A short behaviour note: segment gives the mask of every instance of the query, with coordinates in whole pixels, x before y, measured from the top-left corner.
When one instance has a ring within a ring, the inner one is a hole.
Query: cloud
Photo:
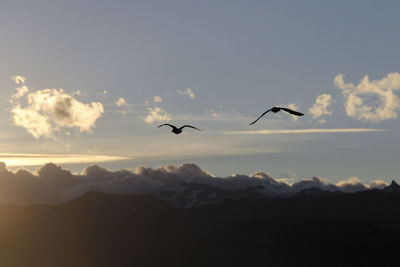
[[[126,105],[126,103],[127,103],[125,99],[121,97],[122,98],[120,98],[114,103],[119,107]]]
[[[67,188],[62,192],[60,192],[59,199],[58,201],[65,201],[91,191],[98,191],[106,193],[127,194],[145,194],[153,192],[164,184],[156,180],[149,179],[129,170],[109,171],[104,168],[95,165],[87,167],[79,177],[79,184],[76,184]]]
[[[134,173],[139,176],[146,180],[157,181],[160,185],[157,189],[168,184],[173,184],[183,182],[190,182],[197,178],[205,179],[215,177],[207,171],[202,169],[195,164],[189,163],[185,163],[179,166],[171,165],[167,165],[156,168],[151,168],[139,166],[135,169]]]
[[[195,97],[195,95],[191,88],[186,88],[186,90],[177,90],[177,93],[182,96],[187,96],[192,99],[196,98]]]
[[[331,192],[338,191],[340,191],[338,187],[332,184],[329,184],[328,180],[318,177],[314,176],[313,178],[309,179],[305,179],[296,183],[295,183],[291,186],[294,193],[297,193],[305,189],[312,188],[317,188],[322,190]]]
[[[116,105],[121,108],[123,107],[127,107],[128,105],[125,99],[121,97],[122,98],[120,98],[116,101],[115,102]],[[122,116],[126,117],[128,112],[126,109],[125,110],[121,110],[120,112],[122,115]]]
[[[160,103],[164,100],[160,97],[162,96],[155,95],[157,96],[154,96],[153,101],[155,103]]]
[[[30,91],[30,90],[27,86],[23,86],[16,89],[17,92],[11,96],[15,100],[17,100],[24,96],[24,95]],[[11,102],[13,102],[12,100]]]
[[[17,75],[10,78],[17,84],[21,84],[25,83],[26,79],[27,78],[21,75]]]
[[[379,180],[374,180],[369,183],[369,187],[372,189],[382,189],[389,185],[386,181],[381,180],[377,179]]]
[[[350,193],[367,190],[368,188],[368,186],[364,185],[358,177],[351,177],[346,180],[338,182],[337,185],[341,190],[342,191],[346,193]]]
[[[380,80],[374,80],[370,81],[368,76],[364,76],[364,77],[357,86],[352,83],[345,83],[343,74],[336,76],[333,83],[340,89],[345,101],[344,102],[345,110],[348,116],[362,121],[375,122],[375,123],[380,121],[397,119],[400,108],[400,102],[398,96],[393,92],[400,89],[400,73],[389,73],[388,75]]]
[[[45,137],[53,137],[53,128],[49,120],[48,116],[40,114],[38,111],[31,107],[25,108],[21,108],[21,105],[17,105],[12,108],[13,117],[13,121],[14,125],[25,128],[26,130],[36,138]]]
[[[332,103],[333,101],[332,96],[328,94],[322,94],[317,97],[315,102],[312,107],[308,110],[311,115],[312,115],[313,119],[317,119],[324,115],[332,115],[332,111],[329,111],[328,108]]]
[[[77,100],[72,96],[66,93],[61,89],[46,89],[34,91],[27,94],[21,94],[26,97],[25,99],[17,98],[18,94],[21,91],[17,89],[17,95],[12,97],[19,100],[15,102],[11,101],[13,105],[11,112],[13,115],[13,121],[14,125],[24,128],[36,138],[43,137],[54,137],[54,132],[59,131],[60,127],[64,127],[71,128],[76,127],[82,132],[90,132],[95,125],[96,120],[100,117],[104,111],[102,103],[94,102],[90,104],[85,104]],[[21,102],[23,99],[27,103],[23,107]]]
[[[75,91],[71,94],[74,95],[78,95],[78,96],[82,95],[82,92],[79,90]]]
[[[209,172],[192,163],[184,163],[179,166],[167,165],[156,168],[152,168],[140,166],[133,170],[123,170],[111,171],[96,165],[86,167],[80,174],[75,174],[52,163],[45,164],[33,172],[21,169],[14,172],[7,169],[5,164],[0,162],[0,202],[6,202],[19,204],[40,203],[59,203],[79,196],[93,190],[107,193],[126,194],[147,194],[167,188],[182,189],[182,184],[202,185],[231,191],[238,190],[245,190],[252,188],[262,195],[267,196],[289,196],[309,188],[317,188],[328,191],[334,191],[351,192],[367,190],[369,188],[381,188],[388,184],[384,181],[378,180],[373,181],[369,184],[363,184],[358,178],[353,177],[333,185],[326,179],[315,177],[299,181],[292,184],[275,179],[265,172],[257,172],[251,175],[240,175],[236,174],[226,177],[216,177]]]
[[[106,162],[125,160],[131,159],[131,158],[120,156],[101,155],[67,154],[27,154],[5,153],[0,153],[0,162],[4,162],[8,166],[39,166],[51,161],[56,164],[72,164],[77,163],[81,164],[85,163]]]
[[[298,105],[297,105],[293,103],[289,103],[287,106],[288,108],[293,110],[297,110],[299,109]],[[296,122],[297,120],[298,122],[299,117],[294,115],[290,115],[292,120]]]
[[[209,115],[209,116],[214,118],[218,117],[218,113],[213,109],[208,109],[210,110],[206,110],[206,114]]]
[[[144,121],[149,124],[156,122],[167,122],[171,120],[171,115],[162,109],[158,107],[153,107],[155,108],[149,107],[148,110],[149,114],[144,118]]]
[[[304,134],[327,133],[348,133],[371,132],[382,132],[386,131],[385,129],[381,129],[361,128],[340,128],[336,129],[332,128],[334,129],[300,129],[278,130],[260,130],[238,131],[225,131],[220,133],[227,134],[233,134],[256,135],[262,135],[283,134]]]

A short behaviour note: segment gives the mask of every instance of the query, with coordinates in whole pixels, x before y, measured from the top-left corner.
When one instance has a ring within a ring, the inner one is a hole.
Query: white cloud
[[[17,75],[10,78],[17,84],[21,84],[25,83],[26,79],[27,78],[21,75]]]
[[[30,90],[27,86],[23,86],[16,89],[17,92],[14,94],[12,96],[13,99],[19,99],[24,96],[24,95],[30,91]]]
[[[324,115],[332,115],[332,111],[329,111],[328,108],[333,102],[332,96],[328,94],[322,94],[317,97],[315,102],[313,106],[309,109],[309,113],[312,115],[313,119],[317,119]],[[325,121],[324,119],[322,123],[326,122]]]
[[[109,162],[116,161],[132,159],[127,157],[106,155],[84,154],[26,154],[4,153],[0,153],[0,162],[3,162],[7,164],[7,166],[39,166],[48,163],[50,158],[53,163],[58,164],[72,164],[77,163],[81,164],[86,163]]]
[[[126,105],[126,103],[127,103],[125,99],[121,97],[122,98],[120,98],[114,103],[119,107]]]
[[[155,108],[149,107],[148,110],[149,114],[144,118],[144,121],[149,124],[153,123],[154,122],[166,122],[171,120],[171,115],[162,109],[158,107],[153,107]]]
[[[39,111],[35,110],[33,107],[21,108],[20,105],[15,105],[12,110],[14,125],[25,128],[26,130],[36,138],[38,138],[42,136],[47,137],[53,137],[53,127],[52,127],[48,116],[40,114]]]
[[[381,129],[359,128],[341,128],[337,129],[331,128],[333,129],[302,129],[280,130],[260,130],[238,131],[228,131],[222,132],[220,133],[227,134],[254,134],[254,135],[258,134],[262,135],[281,134],[303,134],[324,133],[347,133],[368,132],[381,132],[386,131],[385,129]]]
[[[195,97],[195,95],[191,88],[186,88],[186,90],[177,90],[177,93],[182,96],[187,96],[192,99],[196,98]]]
[[[10,112],[13,114],[13,123],[17,126],[24,128],[36,138],[43,137],[54,137],[54,132],[59,130],[62,127],[75,127],[79,128],[81,132],[85,131],[90,132],[95,125],[96,120],[100,117],[104,111],[102,103],[94,102],[90,104],[85,104],[77,100],[72,96],[66,93],[61,89],[46,89],[34,91],[27,94],[27,90],[19,88],[13,98],[19,100],[11,103],[14,105]],[[24,106],[21,102],[26,102]]]
[[[153,101],[155,103],[160,103],[164,100],[160,97],[162,96],[155,95],[157,96],[154,96]]]
[[[400,89],[400,73],[389,73],[387,76],[380,80],[374,80],[370,81],[368,76],[366,76],[361,80],[359,84],[355,85],[352,83],[345,83],[343,74],[336,76],[333,83],[340,89],[345,100],[344,104],[346,112],[349,117],[364,121],[376,122],[395,119],[399,116],[397,112],[400,110],[400,102],[398,96],[393,92]]]

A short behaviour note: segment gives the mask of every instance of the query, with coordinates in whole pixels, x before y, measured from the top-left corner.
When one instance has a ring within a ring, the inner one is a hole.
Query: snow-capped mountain
[[[238,189],[232,190],[224,189],[206,184],[181,182],[179,183],[167,185],[157,190],[153,194],[154,197],[161,200],[165,200],[177,207],[185,208],[198,206],[212,204],[217,204],[227,200],[239,200],[245,198],[261,198],[266,196],[263,193],[263,187],[250,187],[246,189]]]

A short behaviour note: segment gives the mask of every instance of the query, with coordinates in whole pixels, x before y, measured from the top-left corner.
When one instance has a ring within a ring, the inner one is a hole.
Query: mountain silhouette
[[[227,198],[219,202],[185,208],[175,206],[170,201],[157,199],[155,195],[119,195],[91,192],[61,205],[35,205],[23,206],[0,204],[0,266],[14,267],[27,266],[33,267],[74,266],[78,267],[137,266],[321,266],[398,266],[398,259],[389,255],[396,255],[400,236],[400,195],[380,190],[370,190],[354,193],[343,193],[329,192],[318,189],[307,189],[292,197],[266,198],[259,197]],[[184,187],[188,195],[205,191],[207,196],[226,193],[203,185],[191,184]],[[250,188],[248,192],[257,192],[262,188]]]
[[[205,184],[180,182],[176,184],[167,185],[157,190],[153,194],[153,196],[158,199],[167,201],[176,207],[185,208],[193,207],[212,204],[217,204],[227,200],[238,200],[248,198],[248,199],[255,198],[264,198],[264,195],[257,190],[263,190],[263,187],[248,187],[247,189],[229,190],[223,189]]]
[[[326,191],[318,188],[312,187],[311,188],[307,188],[302,190],[294,195],[294,197],[314,197],[327,196],[331,196],[333,195],[344,194],[340,191],[336,191],[330,192],[332,191]]]
[[[400,193],[400,185],[398,185],[393,179],[391,183],[391,184],[383,189],[384,192],[396,193]]]

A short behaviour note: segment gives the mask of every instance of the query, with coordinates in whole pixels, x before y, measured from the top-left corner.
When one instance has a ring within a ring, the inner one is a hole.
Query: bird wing
[[[173,125],[166,123],[165,124],[159,125],[158,128],[159,128],[166,125],[172,127],[173,129],[177,129],[178,128]]]
[[[255,123],[262,117],[267,113],[272,110],[270,109],[266,111],[256,119],[256,120],[249,124],[249,125],[253,125]]]
[[[280,109],[285,111],[293,115],[299,116],[303,116],[304,114],[287,108],[284,108],[280,107]]]
[[[181,130],[186,127],[192,128],[197,130],[201,131],[201,130],[193,126],[189,125],[182,125],[184,126],[180,127]]]

